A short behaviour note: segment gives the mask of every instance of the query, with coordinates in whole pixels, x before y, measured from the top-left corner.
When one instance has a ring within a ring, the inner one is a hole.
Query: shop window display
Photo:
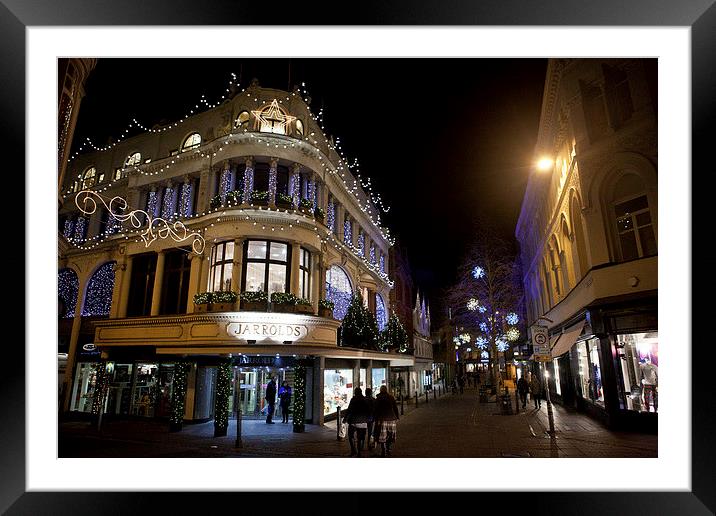
[[[381,386],[386,384],[386,368],[372,368],[372,381],[373,391],[376,395],[378,393]]]
[[[133,364],[120,364],[112,362],[107,362],[107,373],[109,376],[109,380],[105,410],[107,414],[125,415],[129,414],[129,409],[131,401],[130,393],[132,382]]]
[[[619,383],[622,408],[643,412],[658,412],[658,332],[650,332],[646,333],[622,334],[616,336],[618,370],[621,378]]]
[[[136,416],[149,417],[167,417],[170,411],[173,370],[173,364],[155,364],[137,363],[136,376],[133,389],[131,414]]]
[[[600,359],[600,346],[598,338],[594,338],[577,343],[579,370],[579,375],[582,397],[589,400],[597,405],[604,406],[604,397]]]
[[[76,373],[70,408],[71,411],[86,412],[91,412],[92,402],[96,385],[97,375],[100,363],[79,363],[76,369]]]
[[[553,361],[554,373],[555,386],[555,390],[558,395],[561,395],[561,389],[559,365],[559,358],[555,358]]]
[[[329,414],[336,411],[339,406],[343,409],[346,409],[353,394],[353,369],[331,369],[324,371],[324,415]]]

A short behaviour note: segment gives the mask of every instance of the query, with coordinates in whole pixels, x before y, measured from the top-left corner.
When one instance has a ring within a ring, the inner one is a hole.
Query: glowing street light
[[[536,165],[538,170],[541,171],[546,171],[550,170],[553,166],[553,162],[554,163],[552,159],[547,157],[542,157],[544,158],[539,159]]]

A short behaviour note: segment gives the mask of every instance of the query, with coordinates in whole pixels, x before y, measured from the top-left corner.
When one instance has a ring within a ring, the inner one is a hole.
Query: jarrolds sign
[[[308,329],[306,325],[298,324],[253,322],[238,322],[230,323],[227,327],[227,331],[230,336],[240,338],[246,340],[265,341],[266,340],[282,342],[288,341],[292,342],[304,338],[308,333]]]

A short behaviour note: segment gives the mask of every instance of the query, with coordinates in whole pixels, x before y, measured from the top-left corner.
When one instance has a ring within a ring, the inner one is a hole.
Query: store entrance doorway
[[[229,408],[232,419],[236,417],[236,403],[241,408],[242,419],[266,419],[268,407],[265,395],[267,385],[271,377],[275,378],[277,394],[285,380],[294,391],[294,370],[290,367],[279,368],[273,367],[243,367],[235,366],[233,379],[234,393],[231,399]],[[283,417],[277,396],[274,415],[274,419]],[[293,398],[289,409],[289,415],[293,404]]]

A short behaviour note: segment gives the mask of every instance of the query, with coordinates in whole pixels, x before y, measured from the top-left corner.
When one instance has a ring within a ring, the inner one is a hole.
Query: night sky
[[[246,87],[255,76],[263,87],[290,89],[303,81],[312,99],[311,108],[315,115],[323,107],[325,133],[339,138],[349,163],[358,158],[363,181],[371,177],[374,193],[380,193],[390,212],[381,216],[401,246],[406,247],[417,286],[428,294],[432,306],[437,309],[439,292],[455,280],[455,271],[476,219],[489,220],[507,237],[512,239],[536,142],[547,59],[282,59],[102,59],[88,79],[75,133],[73,153],[87,136],[97,145],[105,145],[110,137],[118,138],[133,118],[149,128],[156,123],[177,121],[194,108],[203,93],[211,104],[222,96],[233,71],[240,79],[240,88]]]

